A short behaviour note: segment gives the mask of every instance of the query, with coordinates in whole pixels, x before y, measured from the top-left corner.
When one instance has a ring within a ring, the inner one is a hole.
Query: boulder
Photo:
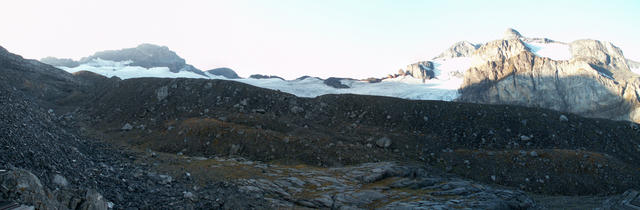
[[[386,148],[390,147],[391,143],[392,145],[392,140],[390,138],[386,137],[383,137],[379,139],[375,142],[377,146],[382,148]]]

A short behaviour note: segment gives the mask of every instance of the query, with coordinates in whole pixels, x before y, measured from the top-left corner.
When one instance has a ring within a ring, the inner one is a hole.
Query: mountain
[[[238,79],[240,78],[232,69],[228,68],[215,68],[217,69],[213,69],[206,71],[206,72],[210,74],[219,76],[223,76],[230,79]]]
[[[545,108],[579,114],[583,116],[640,122],[640,93],[639,64],[624,57],[622,50],[610,43],[596,40],[578,40],[568,43],[561,42],[545,38],[532,38],[524,36],[514,29],[510,28],[505,31],[503,38],[481,44],[473,44],[465,41],[457,43],[433,59],[412,64],[392,77],[411,77],[425,81],[441,81],[444,77],[460,79],[446,81],[448,85],[455,86],[459,93],[453,100],[464,102],[492,104],[506,104]],[[432,68],[434,76],[425,77],[421,72],[427,72]],[[447,65],[453,66],[443,71]]]
[[[276,76],[252,75],[248,78],[240,78],[233,70],[226,68],[215,69],[204,72],[195,69],[166,47],[144,44],[134,48],[120,50],[99,52],[80,61],[77,67],[68,67],[76,64],[72,60],[42,59],[71,73],[85,70],[109,77],[116,76],[122,79],[145,77],[227,79],[241,82],[260,87],[283,91],[302,97],[315,97],[327,94],[360,94],[386,96],[417,100],[438,100],[493,104],[507,104],[546,108],[579,114],[584,116],[640,122],[640,113],[637,109],[639,101],[636,92],[639,83],[635,72],[640,72],[640,65],[636,62],[626,59],[619,48],[608,42],[593,40],[579,40],[567,43],[545,38],[533,38],[524,36],[516,30],[510,28],[505,31],[503,38],[485,43],[476,44],[465,41],[458,42],[431,60],[420,61],[410,64],[385,78],[373,78],[369,80],[358,80],[334,77],[324,79],[311,77],[293,80],[285,80]]]
[[[74,71],[90,69],[95,69],[96,72],[101,70],[95,68],[105,67],[109,69],[105,71],[118,71],[125,67],[124,71],[131,71],[128,67],[139,68],[138,72],[150,70],[163,71],[163,68],[168,68],[166,71],[173,73],[194,73],[201,76],[205,76],[203,72],[191,65],[186,64],[185,60],[165,46],[161,46],[150,44],[141,44],[134,48],[128,48],[117,50],[109,50],[97,52],[90,56],[82,58],[78,61],[74,61],[70,59],[60,59],[52,57],[47,57],[40,60],[41,62],[60,67],[66,67],[65,70]]]
[[[610,43],[594,40],[578,40],[567,44],[546,39],[532,39],[521,36],[517,31],[510,29],[504,39],[488,42],[474,52],[471,56],[475,63],[464,73],[464,82],[460,89],[461,96],[457,100],[466,102],[496,104],[509,104],[552,109],[560,111],[576,113],[584,116],[620,120],[640,121],[639,106],[640,80],[637,74],[632,72],[629,64],[623,55],[622,50]]]

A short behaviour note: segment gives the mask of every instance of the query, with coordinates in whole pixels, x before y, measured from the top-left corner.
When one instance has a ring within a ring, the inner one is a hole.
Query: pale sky
[[[134,47],[141,43],[149,43],[167,46],[202,71],[218,67],[230,67],[243,77],[258,73],[281,76],[290,79],[305,75],[328,77],[332,76],[357,78],[378,77],[393,73],[411,63],[432,58],[456,42],[466,40],[477,43],[501,38],[505,28],[512,27],[529,37],[544,37],[566,42],[586,38],[610,41],[622,49],[627,57],[634,60],[640,60],[640,28],[637,23],[640,18],[640,0],[618,0],[598,1],[582,0],[572,1],[552,0],[522,1],[506,0],[502,1],[456,0],[431,1],[423,0],[233,0],[226,1],[208,0],[197,1],[120,0],[18,0],[3,2],[0,8],[0,46],[28,58],[38,59],[48,56],[78,59],[102,50]]]

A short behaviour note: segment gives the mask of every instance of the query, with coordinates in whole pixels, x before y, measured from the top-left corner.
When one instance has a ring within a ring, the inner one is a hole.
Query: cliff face
[[[492,104],[510,104],[544,108],[575,113],[583,116],[623,120],[640,121],[638,97],[640,93],[640,79],[630,71],[629,66],[620,49],[610,43],[593,40],[578,40],[569,44],[572,55],[572,59],[565,61],[557,61],[549,58],[536,56],[519,38],[508,39],[489,42],[473,53],[473,66],[466,71],[459,101]]]

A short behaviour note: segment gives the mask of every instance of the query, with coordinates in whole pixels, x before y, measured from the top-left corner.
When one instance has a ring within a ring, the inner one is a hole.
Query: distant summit
[[[467,41],[462,41],[456,43],[448,49],[433,59],[444,59],[460,57],[467,57],[471,55],[479,46],[474,44]]]
[[[137,66],[146,68],[165,67],[169,68],[170,72],[176,73],[181,72],[192,72],[201,75],[205,75],[202,71],[189,64],[186,64],[185,60],[177,55],[174,51],[171,51],[168,47],[144,43],[146,44],[141,44],[134,48],[128,48],[117,50],[108,50],[97,52],[91,56],[85,57],[77,61],[70,59],[50,57],[43,58],[39,61],[55,66],[62,66],[72,68],[76,67],[80,65],[89,63],[99,59],[107,61],[126,62],[130,66]]]
[[[132,61],[131,66],[139,66],[147,68],[158,67],[168,67],[171,72],[189,71],[194,72],[201,72],[194,67],[186,64],[185,60],[165,46],[160,46],[152,44],[141,44],[134,48],[127,48],[119,50],[109,50],[98,52],[91,56],[80,59],[80,63],[85,63],[98,58],[105,60],[116,61]]]
[[[237,74],[236,72],[229,68],[223,67],[224,68],[220,68],[212,69],[205,72],[218,76],[223,76],[230,79],[236,79],[240,78]]]
[[[522,35],[516,30],[512,28],[508,28],[504,33],[503,39],[507,40],[512,39],[517,39],[522,38]]]

